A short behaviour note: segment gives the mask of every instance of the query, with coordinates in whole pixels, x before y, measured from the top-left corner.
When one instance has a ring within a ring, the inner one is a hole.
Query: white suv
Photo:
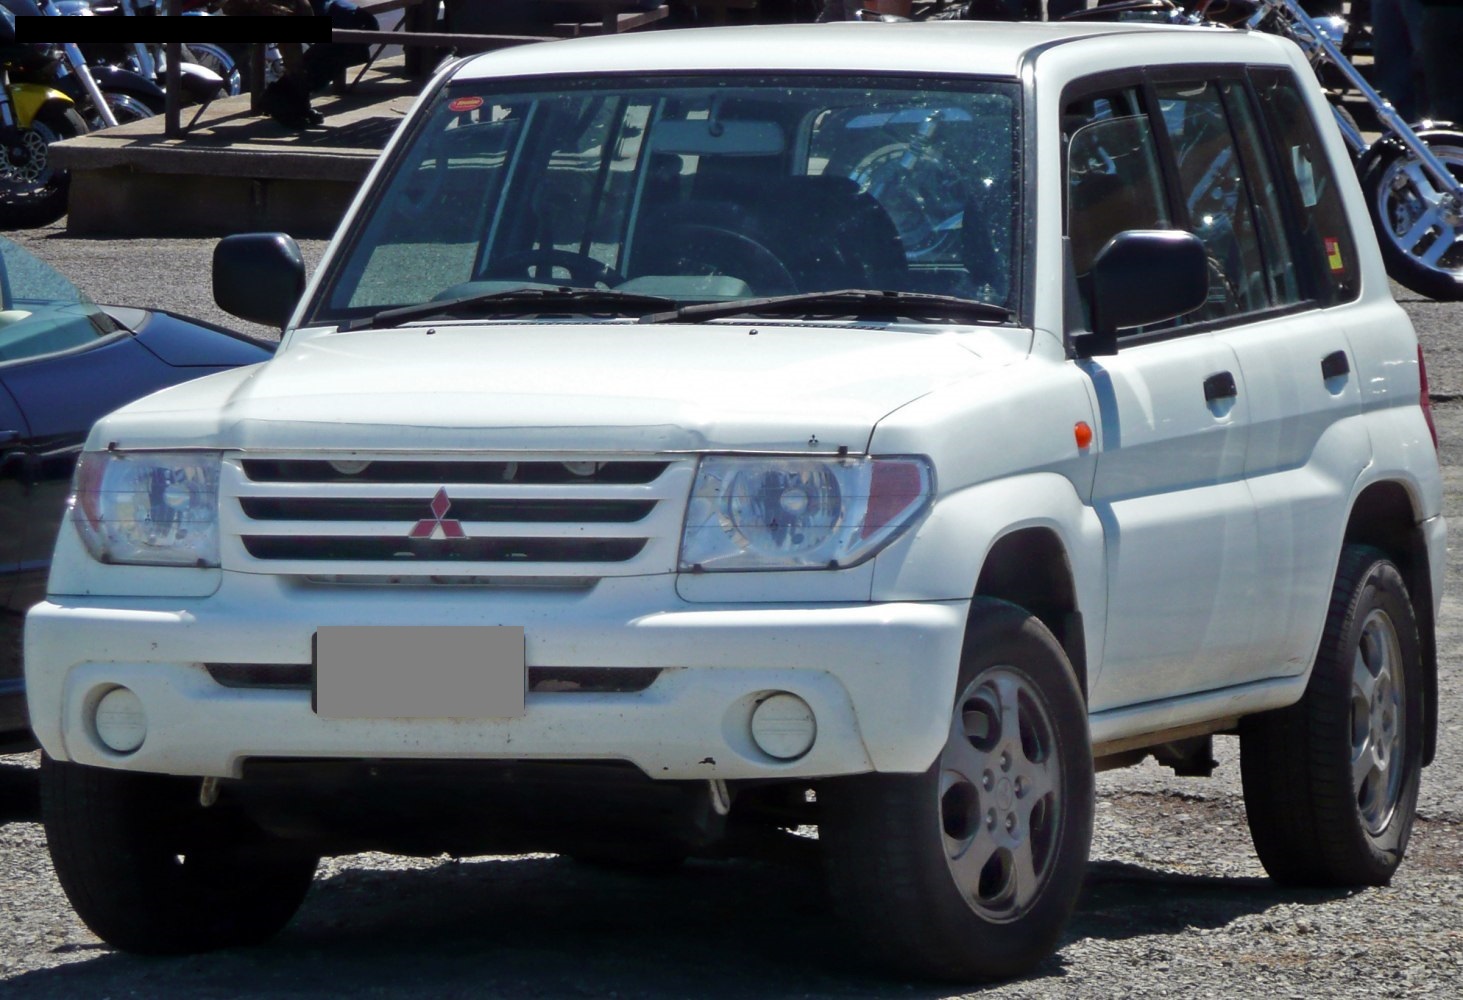
[[[1436,726],[1434,628],[1444,557],[1441,485],[1417,340],[1391,295],[1363,202],[1322,92],[1295,47],[1272,36],[1193,28],[932,23],[819,25],[674,32],[516,48],[455,63],[429,86],[358,196],[311,284],[288,236],[234,236],[218,247],[214,290],[226,309],[285,327],[275,359],[160,392],[100,421],[86,446],[45,601],[27,619],[26,670],[31,720],[44,749],[44,816],[57,874],[81,916],[107,942],[141,952],[194,951],[267,938],[290,920],[322,855],[370,848],[423,854],[550,850],[598,861],[662,864],[816,826],[836,899],[875,955],[918,975],[960,978],[1019,974],[1054,948],[1082,881],[1093,820],[1093,771],[1154,756],[1185,774],[1208,773],[1213,733],[1239,733],[1248,817],[1262,862],[1278,880],[1327,884],[1384,884],[1401,860]]]

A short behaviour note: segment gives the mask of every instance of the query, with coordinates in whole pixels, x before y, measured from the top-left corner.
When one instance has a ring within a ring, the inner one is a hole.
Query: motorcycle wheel
[[[54,142],[86,133],[88,129],[84,119],[73,108],[52,106],[42,109],[29,127],[20,131],[18,156],[12,155],[10,164],[0,172],[0,228],[34,228],[52,223],[65,214],[69,187],[69,172],[56,169],[50,162],[49,149]]]
[[[1363,156],[1357,167],[1389,276],[1409,289],[1437,301],[1463,300],[1463,203],[1452,203],[1423,172],[1418,161],[1399,144],[1383,141],[1374,144]],[[1417,135],[1463,184],[1463,132],[1435,128]]]
[[[116,92],[107,91],[103,94],[119,125],[155,116],[162,111],[154,103],[137,96]],[[85,116],[89,131],[98,131],[106,127],[98,114],[93,112]]]

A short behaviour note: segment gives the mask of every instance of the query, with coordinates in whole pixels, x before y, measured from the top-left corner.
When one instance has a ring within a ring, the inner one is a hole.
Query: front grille
[[[598,577],[674,571],[684,505],[695,469],[693,460],[605,460],[601,455],[524,459],[350,455],[303,458],[254,456],[227,461],[221,483],[225,566],[233,569],[325,579],[366,579]]]

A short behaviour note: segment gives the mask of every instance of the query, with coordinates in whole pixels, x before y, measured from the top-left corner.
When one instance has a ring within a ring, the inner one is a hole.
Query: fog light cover
[[[132,753],[144,743],[147,730],[146,714],[141,701],[135,693],[124,687],[117,687],[110,691],[99,700],[94,713],[94,722],[97,736],[106,747],[117,753]]]
[[[750,723],[752,738],[757,747],[770,756],[782,760],[790,760],[803,756],[812,746],[816,736],[816,722],[811,707],[798,696],[785,692],[778,692],[761,701],[753,711]]]

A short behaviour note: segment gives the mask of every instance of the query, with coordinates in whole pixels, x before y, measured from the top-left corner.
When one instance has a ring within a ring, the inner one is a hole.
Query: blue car
[[[214,372],[267,360],[275,347],[213,325],[155,310],[95,305],[58,272],[15,243],[0,236],[0,752],[16,752],[34,747],[26,715],[21,662],[21,639],[25,610],[41,597],[76,460],[91,424],[109,411],[156,390]]]

